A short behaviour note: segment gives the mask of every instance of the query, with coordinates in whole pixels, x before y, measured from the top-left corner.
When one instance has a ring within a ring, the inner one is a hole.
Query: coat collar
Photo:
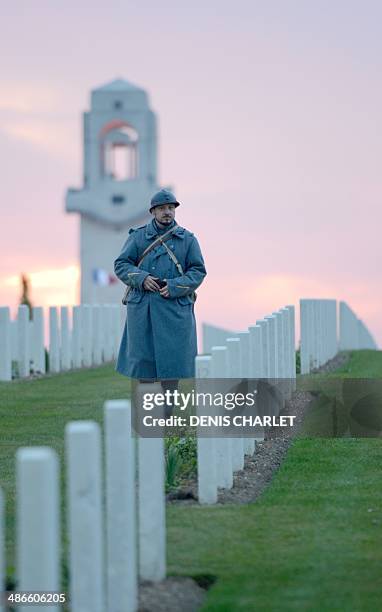
[[[152,219],[152,221],[146,225],[145,236],[146,239],[151,239],[158,236],[158,233],[154,223]],[[185,235],[185,228],[182,227],[176,224],[176,226],[173,232],[173,235],[183,239]]]

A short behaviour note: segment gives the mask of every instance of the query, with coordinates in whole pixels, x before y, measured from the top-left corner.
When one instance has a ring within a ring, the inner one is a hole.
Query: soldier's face
[[[165,204],[160,206],[156,206],[152,211],[153,217],[154,215],[155,220],[163,225],[168,225],[172,222],[175,217],[175,204]]]

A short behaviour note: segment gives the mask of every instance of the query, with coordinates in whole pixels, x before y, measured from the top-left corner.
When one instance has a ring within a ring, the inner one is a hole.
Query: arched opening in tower
[[[100,135],[100,146],[101,176],[118,181],[132,180],[138,178],[138,133],[129,123],[122,121],[116,120],[109,123],[102,128]]]

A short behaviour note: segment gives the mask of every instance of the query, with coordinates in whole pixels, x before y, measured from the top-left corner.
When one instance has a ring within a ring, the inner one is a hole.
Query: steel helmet
[[[159,192],[155,193],[151,199],[150,206],[150,212],[154,207],[159,206],[166,204],[174,204],[176,208],[180,204],[177,200],[172,192],[166,189],[161,189]]]

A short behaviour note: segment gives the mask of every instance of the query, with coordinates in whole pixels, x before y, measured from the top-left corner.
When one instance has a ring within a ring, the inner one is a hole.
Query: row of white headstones
[[[337,301],[332,299],[300,299],[300,306],[301,365],[301,373],[306,374],[319,367],[335,356],[339,350],[377,349],[377,345],[372,335],[365,324],[360,320],[349,306],[345,302],[340,301],[337,316]]]
[[[260,378],[277,380],[280,399],[267,409],[281,409],[284,401],[290,398],[295,386],[296,371],[295,348],[295,317],[294,306],[289,305],[259,321],[244,332],[233,333],[222,342],[225,331],[213,326],[204,325],[204,336],[207,341],[209,354],[196,357],[196,381],[206,378],[216,379],[221,391],[222,379]],[[355,314],[345,302],[339,302],[339,323],[337,332],[337,301],[330,299],[300,299],[301,373],[306,374],[326,363],[336,355],[338,350],[365,349],[376,349],[377,345],[367,327]],[[256,443],[262,437],[250,438],[229,438],[225,437],[207,438],[200,436],[198,440],[198,478],[200,503],[216,503],[218,495],[218,488],[231,488],[233,484],[233,472],[242,469],[244,465],[244,455],[253,456]],[[224,346],[213,346],[214,339]],[[281,384],[281,379],[286,379],[285,384]]]
[[[109,400],[104,404],[104,448],[102,444],[101,427],[94,421],[75,421],[67,423],[65,433],[65,446],[67,527],[69,587],[70,611],[75,612],[134,612],[137,608],[137,594],[138,576],[143,580],[160,581],[166,577],[165,487],[164,480],[164,438],[133,437],[131,427],[131,405],[129,400]],[[60,519],[60,467],[56,451],[47,447],[22,447],[16,453],[16,571],[18,592],[60,592],[62,551]],[[5,497],[0,488],[0,590],[5,591]],[[36,610],[59,611],[63,606],[58,602],[51,605],[35,606]],[[30,604],[17,608],[22,612],[29,610]],[[0,612],[4,610],[0,601]]]
[[[49,369],[52,373],[76,368],[95,366],[115,359],[117,355],[125,316],[125,308],[115,304],[97,305],[84,305],[73,306],[72,314],[67,306],[49,308]],[[308,373],[314,368],[320,366],[334,356],[338,350],[363,349],[376,349],[377,345],[366,325],[355,314],[345,302],[340,302],[337,316],[337,300],[323,299],[300,299],[301,340],[301,373]],[[16,320],[11,320],[9,307],[0,307],[0,380],[12,380],[12,361],[17,363],[18,377],[27,377],[33,372],[44,374],[46,367],[45,363],[44,312],[42,307],[32,308],[33,317],[30,321],[28,307],[23,305],[18,308]],[[210,345],[216,329],[210,325]],[[222,329],[217,339],[222,339]],[[283,358],[279,354],[280,365]],[[339,322],[337,332],[337,317]]]
[[[257,321],[245,331],[239,332],[226,339],[223,345],[211,347],[211,354],[196,356],[196,382],[203,388],[203,379],[213,379],[216,392],[227,392],[232,380],[249,379],[256,393],[256,378],[273,379],[277,384],[282,400],[277,402],[277,410],[282,408],[284,401],[290,398],[295,387],[296,371],[295,348],[295,315],[294,306],[289,305]],[[213,504],[217,502],[219,488],[233,488],[233,473],[244,468],[245,455],[252,456],[256,449],[256,442],[263,439],[263,434],[260,428],[253,437],[210,437],[198,436],[198,494],[199,502],[205,504]],[[279,384],[283,378],[286,384]],[[256,416],[256,406],[252,413]]]
[[[85,304],[72,307],[72,313],[67,306],[49,308],[49,372],[55,373],[76,368],[95,366],[113,360],[117,356],[124,319],[125,310],[122,306],[114,304]],[[0,307],[0,380],[7,381],[12,379],[12,361],[17,363],[18,377],[27,377],[32,373],[46,374],[44,311],[42,307],[33,307],[30,321],[28,305],[20,305],[15,320],[11,320],[9,307]]]

